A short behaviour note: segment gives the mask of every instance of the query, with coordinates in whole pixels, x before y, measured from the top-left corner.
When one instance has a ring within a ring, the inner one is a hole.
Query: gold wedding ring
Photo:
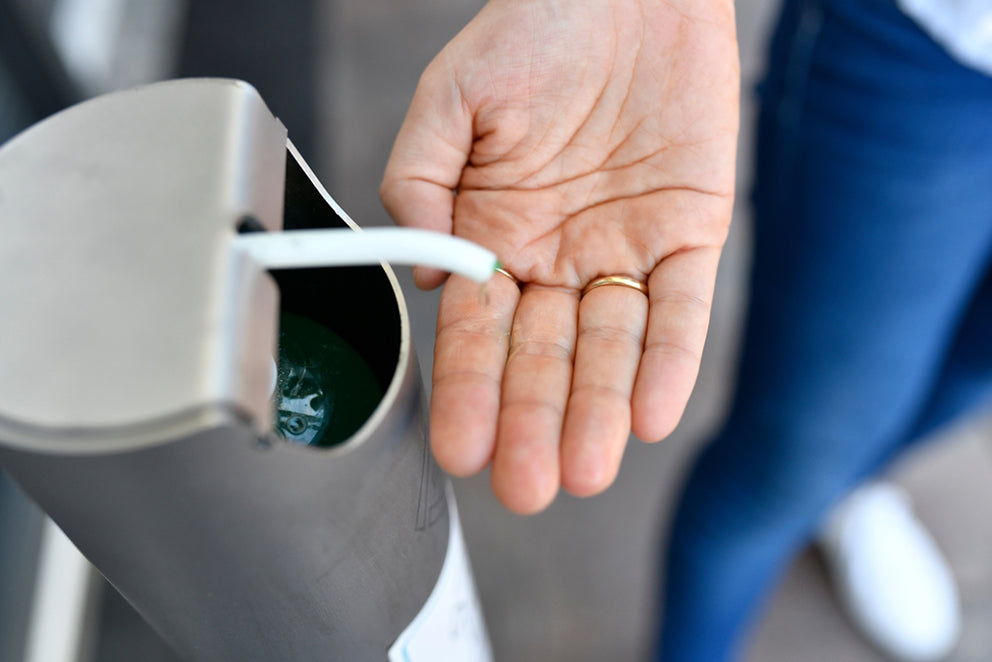
[[[647,296],[648,290],[647,284],[631,277],[620,275],[613,275],[599,278],[591,282],[583,289],[582,296],[586,295],[593,290],[599,287],[606,286],[621,286],[636,290]]]
[[[500,267],[496,267],[494,272],[501,274],[506,277],[510,279],[514,284],[519,285],[519,280],[506,270]]]

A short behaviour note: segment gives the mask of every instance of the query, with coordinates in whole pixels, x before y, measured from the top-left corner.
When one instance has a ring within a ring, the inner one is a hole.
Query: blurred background
[[[362,226],[390,223],[377,198],[378,183],[393,140],[424,65],[482,6],[477,0],[119,0],[0,0],[0,141],[66,105],[103,92],[170,77],[200,75],[239,77],[254,83],[333,196]],[[585,501],[563,495],[544,513],[527,519],[508,514],[491,496],[487,474],[454,484],[477,582],[497,661],[637,661],[649,658],[665,529],[685,464],[720,423],[733,383],[736,342],[747,295],[748,215],[754,84],[763,67],[765,40],[778,0],[737,0],[738,24],[744,79],[738,201],[734,225],[721,268],[711,330],[699,382],[682,424],[670,439],[653,447],[631,440],[618,481],[605,495]],[[927,445],[894,469],[892,479],[909,490],[917,512],[947,554],[961,589],[965,610],[964,636],[949,660],[972,662],[992,660],[992,419],[965,421],[938,443]],[[753,662],[882,661],[849,625],[833,602],[824,568],[814,552],[798,557],[759,621],[748,648]],[[42,516],[5,476],[0,475],[0,662],[41,662],[24,658],[36,595]],[[165,662],[178,660],[115,592],[98,579],[83,627],[84,662]],[[429,375],[438,293],[415,290],[408,270],[398,269],[410,307],[423,375]]]

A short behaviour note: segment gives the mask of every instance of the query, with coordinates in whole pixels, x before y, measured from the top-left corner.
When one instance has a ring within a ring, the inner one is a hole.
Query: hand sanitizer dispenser
[[[97,98],[51,117],[0,147],[0,463],[47,512],[107,579],[186,659],[205,662],[490,660],[491,656],[448,483],[429,453],[424,398],[402,293],[388,265],[268,271],[232,247],[240,233],[352,226],[317,182],[253,87],[237,81],[201,79],[158,84]]]

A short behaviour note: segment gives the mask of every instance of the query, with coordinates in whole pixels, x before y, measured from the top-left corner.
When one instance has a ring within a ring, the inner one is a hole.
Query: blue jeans
[[[992,396],[992,79],[957,64],[888,0],[787,0],[772,44],[769,72],[759,91],[761,106],[755,191],[755,253],[750,306],[736,397],[724,430],[700,453],[687,479],[669,537],[659,659],[669,662],[704,662],[734,659],[750,621],[792,556],[808,542],[822,517],[837,500],[917,440]]]

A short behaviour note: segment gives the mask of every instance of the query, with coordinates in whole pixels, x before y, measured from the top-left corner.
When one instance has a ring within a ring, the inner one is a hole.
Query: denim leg
[[[700,455],[689,474],[670,534],[659,656],[667,662],[726,661],[739,648],[745,627],[786,563],[808,538],[829,506],[911,440],[923,423],[957,411],[989,382],[989,364],[964,360],[981,352],[982,291],[992,240],[992,79],[957,65],[888,0],[798,0],[786,4],[773,44],[770,72],[762,88],[755,198],[755,256],[750,309],[735,401],[725,429]],[[970,364],[968,396],[951,385]]]
[[[905,440],[907,444],[911,444],[931,434],[944,425],[977,408],[992,405],[992,304],[992,268],[990,268],[980,288],[973,298],[959,329],[954,343],[943,366],[931,396]],[[992,267],[992,255],[988,261]]]

